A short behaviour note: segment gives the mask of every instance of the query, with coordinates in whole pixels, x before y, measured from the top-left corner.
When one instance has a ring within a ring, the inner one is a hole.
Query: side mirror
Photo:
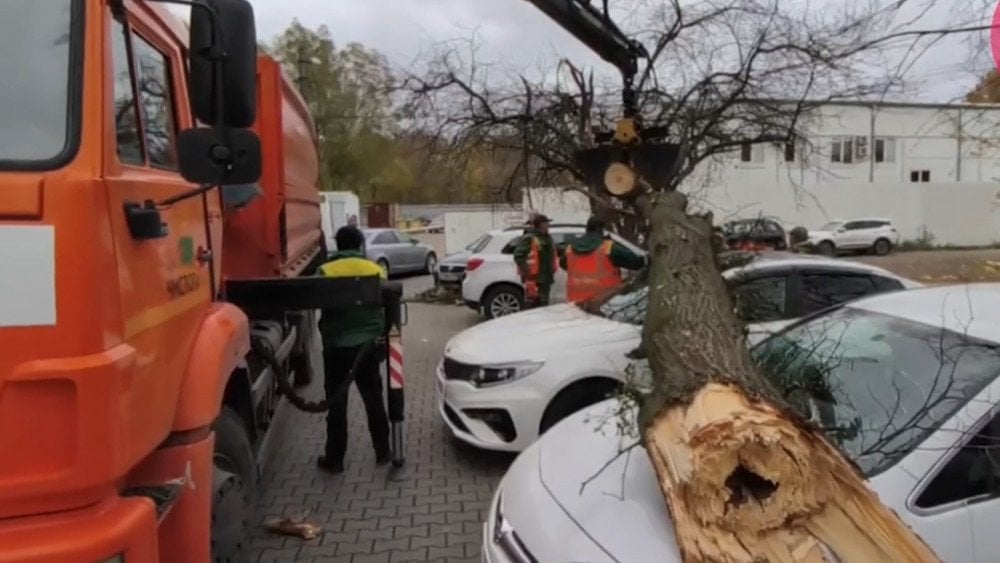
[[[192,4],[189,45],[190,57],[189,95],[196,117],[207,125],[244,128],[254,125],[256,109],[256,66],[257,48],[253,7],[245,0],[200,0]],[[221,123],[217,111],[223,112]]]
[[[420,243],[420,241],[414,238],[411,238],[410,241],[412,245],[416,245]]]
[[[245,129],[230,129],[222,131],[210,128],[195,128],[182,131],[177,138],[178,158],[181,175],[189,182],[206,185],[220,185],[251,184],[258,181],[261,175],[261,146],[259,137],[253,131]]]

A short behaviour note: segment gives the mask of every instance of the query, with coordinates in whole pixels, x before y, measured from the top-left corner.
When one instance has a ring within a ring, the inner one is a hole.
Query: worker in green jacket
[[[319,323],[324,349],[325,389],[329,406],[325,455],[319,457],[317,464],[321,469],[334,473],[343,473],[347,443],[348,423],[347,414],[349,385],[345,384],[359,355],[363,353],[353,381],[361,396],[367,414],[369,430],[376,455],[376,463],[381,465],[390,461],[389,424],[384,404],[382,383],[379,371],[380,362],[375,352],[375,343],[385,332],[383,307],[324,308]],[[364,237],[360,230],[353,226],[344,226],[336,232],[335,239],[338,250],[331,255],[331,260],[318,269],[323,276],[343,278],[374,277],[385,279],[385,273],[379,265],[366,258],[362,252]]]
[[[559,264],[558,250],[552,237],[549,233],[550,219],[543,214],[533,216],[530,229],[526,229],[514,252],[514,257],[525,291],[526,307],[543,306],[548,305],[555,272],[558,270]]]

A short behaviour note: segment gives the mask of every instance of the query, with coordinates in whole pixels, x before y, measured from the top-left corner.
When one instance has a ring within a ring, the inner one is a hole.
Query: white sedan
[[[997,561],[1000,543],[995,524],[1000,520],[1000,369],[1000,284],[926,288],[875,296],[849,303],[792,327],[754,347],[752,354],[765,370],[795,375],[818,365],[833,398],[812,396],[797,406],[813,417],[860,467],[876,494],[921,536],[945,562]],[[484,530],[484,562],[565,561],[680,562],[672,524],[646,451],[637,447],[599,471],[635,438],[622,436],[614,423],[600,425],[617,407],[612,401],[592,406],[557,425],[516,459],[499,485]]]
[[[457,439],[481,448],[505,451],[522,451],[555,423],[582,408],[610,397],[629,376],[627,353],[639,347],[646,306],[646,285],[638,278],[622,292],[604,303],[587,304],[586,309],[570,304],[561,304],[498,318],[463,331],[448,342],[437,370],[437,402],[440,415]],[[918,284],[871,266],[853,262],[776,253],[723,273],[735,293],[741,318],[748,323],[748,340],[752,343],[807,314],[860,296],[912,287]]]

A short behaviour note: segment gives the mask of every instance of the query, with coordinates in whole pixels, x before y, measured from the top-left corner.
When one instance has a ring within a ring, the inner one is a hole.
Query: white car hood
[[[577,413],[554,427],[536,444],[539,448],[539,473],[542,483],[553,499],[602,550],[618,562],[681,562],[671,520],[645,449],[637,447],[622,455],[602,471],[602,466],[637,439],[629,437],[620,438],[615,426],[614,411],[619,404],[612,400]],[[602,427],[601,419],[608,420]]]
[[[808,238],[811,240],[828,239],[832,238],[834,233],[831,231],[812,231],[812,230],[808,232]]]
[[[538,360],[543,360],[553,352],[565,353],[569,349],[591,348],[595,346],[641,338],[641,327],[613,321],[587,313],[572,304],[560,304],[527,311],[491,320],[465,330],[451,339],[445,347],[445,355],[457,361],[476,365]]]

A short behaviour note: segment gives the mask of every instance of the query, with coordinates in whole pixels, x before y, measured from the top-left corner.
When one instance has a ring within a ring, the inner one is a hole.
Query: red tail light
[[[482,265],[485,261],[481,258],[471,258],[467,263],[466,267],[466,271],[469,272],[473,271]]]

